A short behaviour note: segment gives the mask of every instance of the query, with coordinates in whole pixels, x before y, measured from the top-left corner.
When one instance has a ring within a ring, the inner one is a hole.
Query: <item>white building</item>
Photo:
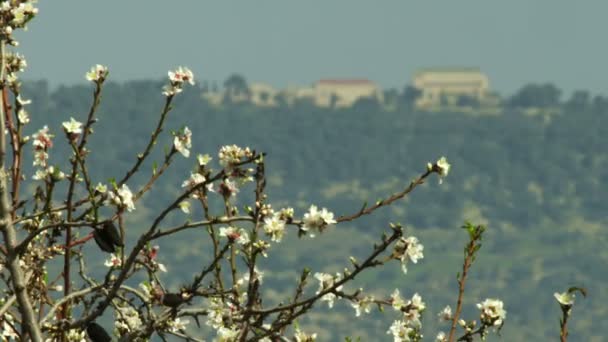
[[[432,107],[441,106],[446,102],[453,105],[457,104],[459,97],[466,96],[481,102],[483,102],[489,93],[489,78],[477,68],[431,68],[429,69],[422,69],[415,73],[413,80],[413,86],[422,92],[416,102],[416,107],[423,109]]]
[[[364,79],[324,79],[315,83],[314,88],[314,96],[315,104],[320,107],[328,107],[332,106],[339,107],[351,107],[355,102],[361,98],[374,98],[381,104],[383,100],[383,93],[381,88],[374,82]]]

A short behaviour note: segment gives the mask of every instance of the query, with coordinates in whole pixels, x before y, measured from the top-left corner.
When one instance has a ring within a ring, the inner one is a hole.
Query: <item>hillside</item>
[[[391,111],[363,102],[352,108],[336,110],[317,108],[303,102],[293,107],[263,109],[243,104],[207,105],[196,86],[180,95],[170,116],[167,133],[186,125],[193,131],[193,153],[208,153],[214,156],[221,145],[236,144],[267,152],[270,201],[277,207],[290,204],[300,216],[311,203],[330,208],[338,215],[354,212],[365,202],[371,202],[402,189],[432,161],[445,154],[454,168],[441,186],[434,179],[418,189],[407,199],[353,224],[341,225],[319,237],[299,241],[293,235],[273,252],[282,257],[269,259],[265,268],[271,298],[281,298],[305,265],[320,271],[340,271],[350,255],[363,256],[390,222],[401,222],[425,245],[425,258],[404,277],[397,263],[356,280],[360,286],[388,295],[396,286],[405,294],[421,293],[428,306],[423,320],[427,337],[434,337],[437,327],[436,313],[448,304],[454,306],[456,295],[455,276],[460,266],[465,235],[459,228],[465,220],[486,224],[489,228],[479,260],[474,266],[466,302],[469,313],[475,313],[474,304],[487,297],[504,299],[508,313],[502,340],[519,341],[555,340],[558,335],[559,308],[552,294],[575,284],[589,288],[589,300],[578,299],[570,328],[572,341],[601,341],[608,331],[601,318],[608,316],[604,303],[608,298],[606,265],[608,261],[608,216],[608,107],[603,103],[562,103],[559,111],[549,115],[526,115],[524,110],[506,108],[501,115],[479,116],[456,113],[424,113],[401,108]],[[95,133],[91,139],[91,173],[95,182],[121,177],[149,138],[162,104],[161,82],[139,81],[106,85]],[[26,84],[25,97],[33,99],[28,135],[47,123],[59,138],[60,124],[71,116],[83,118],[89,106],[91,89],[86,86],[61,87],[50,91],[43,81]],[[322,339],[335,341],[349,335],[368,340],[383,338],[393,318],[389,312],[374,320],[355,320],[352,307],[338,304],[334,312],[320,307],[302,326],[319,325]],[[179,189],[195,161],[179,159],[152,195],[147,196],[128,220],[132,237]],[[175,285],[194,271],[177,264],[199,265],[208,256],[199,235],[189,233],[161,242],[161,257],[176,277]],[[58,139],[50,159],[60,164],[68,145]],[[166,134],[160,143],[157,161],[173,139]],[[133,186],[142,185],[143,176],[134,180]],[[151,163],[144,172],[151,173]]]

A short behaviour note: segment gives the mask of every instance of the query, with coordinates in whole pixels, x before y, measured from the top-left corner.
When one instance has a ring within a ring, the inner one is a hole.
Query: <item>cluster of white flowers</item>
[[[417,263],[419,259],[424,258],[423,252],[424,246],[420,244],[417,238],[413,236],[406,238],[400,238],[395,245],[393,253],[393,257],[400,260],[402,265],[402,269],[404,273],[407,273],[407,265],[409,259],[414,263]]]
[[[192,134],[188,127],[184,127],[180,132],[175,133],[174,140],[174,146],[175,150],[182,154],[184,157],[188,158],[190,154],[190,150],[189,150],[192,146],[191,138]]]
[[[130,212],[135,210],[133,199],[133,195],[129,188],[126,184],[123,184],[122,187],[115,191],[108,192],[108,194],[110,201],[120,208],[126,208]]]
[[[317,333],[309,334],[308,334],[300,330],[301,329],[297,326],[296,326],[294,334],[295,341],[298,342],[312,342],[316,341],[317,337]]]
[[[238,307],[237,307],[228,300],[225,305],[220,298],[212,298],[208,311],[206,324],[216,330],[217,334],[217,339],[214,341],[235,341],[235,339],[238,334],[238,329],[230,323],[237,319],[240,319]]]
[[[351,303],[351,305],[355,310],[356,314],[356,318],[357,317],[361,316],[361,312],[368,314],[371,312],[371,307],[375,304],[375,300],[374,296],[366,296],[362,298]]]
[[[86,332],[82,330],[81,330],[72,329],[67,332],[66,337],[68,341],[73,342],[85,342],[87,341],[86,336]]]
[[[2,29],[0,35],[10,44],[14,46],[18,46],[18,42],[13,39],[12,34],[15,29],[20,28],[26,28],[27,23],[38,13],[38,9],[34,5],[37,0],[31,0],[27,1],[2,1],[0,4],[0,21]]]
[[[62,171],[57,168],[53,166],[48,166],[47,168],[43,169],[38,169],[32,177],[32,179],[37,180],[45,180],[48,178],[53,181],[59,181],[64,179],[65,175]]]
[[[450,306],[448,304],[440,313],[439,311],[438,317],[440,322],[447,321],[451,321],[453,318],[452,314],[452,310]]]
[[[142,321],[137,310],[130,306],[125,307],[117,308],[116,313],[115,323],[115,327],[117,331],[117,335],[122,335],[139,329],[142,325]]]
[[[399,320],[395,320],[386,333],[393,336],[395,342],[407,342],[411,341],[411,336],[414,332],[414,329],[407,325],[405,321]]]
[[[218,154],[219,161],[220,165],[226,169],[231,169],[235,164],[240,163],[242,158],[250,157],[253,155],[249,147],[243,148],[236,145],[227,145],[221,147]]]
[[[45,126],[36,133],[32,135],[32,143],[34,150],[34,155],[33,166],[48,167],[48,151],[53,145],[52,138],[54,137],[49,132],[48,126]]]
[[[448,342],[448,338],[445,332],[441,331],[437,334],[435,341],[438,342]]]
[[[334,276],[330,274],[324,273],[319,273],[319,272],[314,275],[317,280],[319,280],[319,288],[316,294],[319,294],[324,291],[334,286],[335,283],[341,280],[341,276],[338,273]],[[335,300],[337,296],[332,292],[328,292],[321,297],[321,301],[327,301],[329,308],[332,308]],[[338,286],[335,290],[340,292],[342,290],[342,286]]]
[[[198,185],[202,183],[206,180],[204,176],[199,173],[191,173],[190,177],[182,183],[182,188],[186,188],[191,189]]]
[[[194,86],[194,76],[191,70],[185,67],[178,67],[178,69],[174,71],[169,71],[168,74],[170,84],[163,86],[163,95],[168,97],[173,96],[181,92],[183,87],[184,83],[188,83]]]
[[[189,320],[185,319],[183,320],[178,317],[173,320],[169,320],[167,323],[169,328],[169,331],[173,333],[182,332],[187,328],[185,327],[189,324]]]
[[[504,310],[504,305],[502,301],[498,299],[485,299],[482,303],[478,303],[477,306],[481,311],[480,315],[480,319],[482,323],[488,326],[493,326],[498,327],[502,325],[506,317],[506,310]]]
[[[447,176],[449,173],[451,166],[445,157],[441,157],[441,158],[434,163],[435,164],[429,163],[427,163],[427,170],[430,172],[437,172],[440,176],[439,180],[439,184],[443,183],[443,178]]]
[[[2,328],[0,336],[4,342],[5,339],[6,341],[17,340],[19,337],[16,330],[13,328],[14,324],[13,322],[14,320],[11,314],[7,313],[0,317],[1,320],[2,318]]]
[[[264,219],[263,228],[266,234],[270,237],[272,242],[281,242],[285,230],[285,226],[286,222],[282,218],[281,213],[276,213],[271,216]]]
[[[232,226],[222,227],[221,226],[219,234],[222,237],[226,237],[231,241],[235,241],[242,245],[248,244],[250,241],[249,235],[245,229]]]
[[[404,316],[402,320],[410,326],[416,328],[421,328],[420,314],[425,310],[426,306],[421,297],[418,293],[414,294],[411,299],[405,301],[401,298],[399,290],[395,288],[395,290],[391,296],[391,303],[393,307],[396,311],[402,312]]]
[[[332,212],[329,212],[325,207],[320,210],[314,205],[311,205],[308,212],[304,216],[302,222],[303,224],[301,228],[304,231],[319,230],[317,231],[321,232],[332,225],[337,223]],[[314,237],[314,234],[311,234],[311,237]]]
[[[103,264],[107,267],[119,267],[122,265],[122,261],[121,258],[112,253],[111,255],[110,253],[110,258],[105,260]]]
[[[23,72],[27,66],[26,58],[22,55],[17,53],[8,52],[6,55],[6,70],[7,74],[6,76],[6,80],[9,86],[14,86],[19,84],[19,80],[18,75],[19,72]]]
[[[31,100],[26,100],[21,98],[21,95],[18,95],[16,99],[19,106],[19,109],[17,113],[18,122],[22,125],[27,125],[30,121],[29,115],[27,111],[25,110],[24,106],[31,104]],[[29,140],[29,137],[26,137],[27,140]]]
[[[236,342],[240,331],[239,330],[236,326],[232,327],[228,327],[222,326],[217,331],[217,339],[213,340],[216,342]]]
[[[89,81],[97,83],[100,83],[104,81],[107,77],[109,72],[107,66],[99,65],[101,64],[97,64],[91,68],[90,71],[85,74],[85,78]]]

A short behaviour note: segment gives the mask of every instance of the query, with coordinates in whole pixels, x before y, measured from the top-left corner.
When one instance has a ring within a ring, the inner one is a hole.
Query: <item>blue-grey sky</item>
[[[83,73],[96,63],[108,65],[113,80],[121,80],[164,77],[168,69],[180,65],[188,65],[199,79],[223,81],[232,71],[242,73],[250,81],[263,81],[279,87],[289,84],[309,84],[321,78],[368,78],[385,87],[401,87],[408,82],[416,68],[439,66],[478,66],[490,76],[492,87],[503,93],[510,93],[527,82],[553,82],[566,91],[581,88],[608,94],[608,46],[605,38],[608,31],[608,0],[515,0],[503,1],[481,0],[443,1],[370,0],[218,0],[214,1],[200,0],[44,0],[39,2],[40,13],[27,32],[20,34],[20,50],[27,56],[30,67],[26,78],[47,79],[53,84],[84,82]]]

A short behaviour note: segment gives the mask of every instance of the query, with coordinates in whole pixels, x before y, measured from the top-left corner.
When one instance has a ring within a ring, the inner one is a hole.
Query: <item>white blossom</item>
[[[81,134],[82,132],[82,123],[78,121],[77,121],[72,117],[71,116],[70,121],[63,122],[62,125],[67,133],[72,134]]]
[[[227,145],[221,147],[218,154],[219,162],[222,167],[229,169],[233,167],[233,166],[241,161],[241,158],[250,157],[252,156],[252,153],[249,148],[250,147],[242,148],[236,145]]]
[[[191,203],[187,201],[181,201],[178,205],[181,210],[186,214],[190,214],[191,212]]]
[[[168,321],[169,329],[170,332],[176,333],[182,331],[186,329],[186,325],[189,324],[189,320],[184,319],[184,320],[178,317],[173,320]]]
[[[17,114],[18,118],[20,124],[24,125],[30,122],[30,120],[29,115],[27,111],[23,109],[20,109]]]
[[[357,301],[352,302],[351,305],[355,310],[356,314],[356,318],[357,317],[361,316],[361,312],[368,314],[371,312],[371,308],[375,303],[375,298],[372,296],[367,296]]]
[[[90,71],[85,74],[85,78],[89,81],[96,82],[105,80],[108,74],[108,68],[105,66],[98,64],[97,64],[91,68]]]
[[[213,158],[207,154],[201,155],[202,154],[198,154],[197,157],[197,161],[199,165],[200,166],[204,166],[208,164]]]
[[[266,234],[271,237],[272,242],[280,242],[284,234],[285,228],[285,221],[282,220],[280,214],[275,214],[270,217],[266,217],[264,220],[263,228]]]
[[[449,305],[445,307],[438,315],[440,321],[448,321],[452,320],[452,310],[450,306]]]
[[[47,150],[47,149],[52,147],[53,145],[51,138],[52,140],[53,135],[50,134],[48,126],[44,126],[43,128],[39,130],[36,134],[32,135],[32,143],[35,150]]]
[[[73,342],[86,342],[86,333],[84,330],[76,329],[72,329],[67,332],[66,337],[68,341]]]
[[[334,286],[335,282],[340,281],[340,275],[338,274],[334,276],[330,274],[317,272],[314,276],[320,283],[319,288],[315,294],[319,294],[324,291]],[[327,301],[329,308],[333,307],[336,296],[333,292],[328,292],[321,297],[321,301]],[[340,291],[342,288],[342,286],[338,286],[335,290]]]
[[[14,320],[11,314],[7,313],[2,316],[3,320],[2,328],[1,333],[2,333],[0,336],[5,340],[9,341],[13,339],[17,340],[19,336],[12,326]]]
[[[206,180],[204,176],[198,173],[191,173],[191,177],[182,183],[182,188],[188,187],[187,188],[191,189],[197,185],[202,183]]]
[[[110,256],[110,258],[105,260],[104,265],[107,267],[119,267],[122,265],[122,261],[121,258],[112,253]]]
[[[219,338],[214,341],[221,342],[236,342],[240,331],[237,327],[231,328],[226,327],[222,326],[217,331],[217,337]]]
[[[441,332],[438,333],[435,340],[437,342],[446,342],[448,341],[447,337],[445,333],[441,331]]]
[[[106,193],[107,191],[107,186],[101,183],[98,183],[95,188],[95,192],[96,191],[100,193]]]
[[[220,230],[219,235],[227,238],[232,241],[236,241],[238,243],[242,245],[247,244],[250,242],[249,236],[246,230],[242,228],[238,228],[233,226],[227,227],[221,227]]]
[[[188,127],[184,127],[182,131],[175,135],[174,140],[174,148],[185,157],[188,158],[190,154],[190,149],[192,145],[191,140],[192,133]]]
[[[443,178],[447,176],[449,173],[451,166],[445,157],[441,157],[435,164],[429,163],[427,163],[427,168],[428,172],[435,171],[440,175],[439,181],[439,185],[443,182]]]
[[[400,291],[396,288],[392,294],[391,293],[391,297],[390,301],[393,308],[397,311],[401,311],[401,308],[405,306],[406,304],[402,297],[401,298]]]
[[[504,306],[503,302],[497,299],[485,299],[482,303],[478,303],[477,306],[481,311],[480,318],[482,322],[488,325],[498,326],[502,325],[506,316],[506,310],[504,310]]]
[[[186,67],[183,67],[179,66],[177,70],[168,72],[169,80],[173,83],[179,83],[188,82],[189,84],[194,85],[194,77],[192,71]]]
[[[325,208],[319,211],[315,205],[311,205],[308,212],[304,216],[302,221],[303,223],[301,229],[305,231],[314,230],[318,230],[321,232],[325,229],[336,223],[336,221],[334,218],[334,214],[330,212]]]
[[[115,326],[119,332],[131,332],[139,329],[142,325],[142,321],[137,310],[128,305],[127,307],[117,308],[115,316]]]
[[[563,306],[571,306],[574,304],[575,298],[575,293],[573,292],[556,293],[558,292],[554,293],[554,296],[559,303]]]
[[[407,266],[408,260],[414,262],[412,263],[417,263],[419,259],[424,258],[423,252],[424,246],[420,243],[416,237],[411,236],[407,238],[400,238],[398,242],[395,245],[393,253],[393,256],[401,261],[403,273],[407,273]]]
[[[133,195],[129,188],[126,184],[123,184],[121,188],[116,191],[112,191],[108,193],[111,202],[120,207],[126,208],[128,212],[135,210],[133,199]]]
[[[399,320],[395,320],[387,332],[387,334],[392,334],[395,342],[408,342],[412,340],[409,335],[414,329],[410,327],[403,321]]]
[[[317,337],[317,333],[309,334],[308,334],[300,330],[298,326],[296,326],[294,334],[295,341],[298,342],[312,342],[316,341]]]
[[[194,77],[192,72],[187,68],[183,67],[179,67],[177,70],[168,72],[169,82],[171,82],[167,85],[163,86],[163,95],[168,97],[173,96],[181,92],[183,87],[184,81],[194,86]]]

